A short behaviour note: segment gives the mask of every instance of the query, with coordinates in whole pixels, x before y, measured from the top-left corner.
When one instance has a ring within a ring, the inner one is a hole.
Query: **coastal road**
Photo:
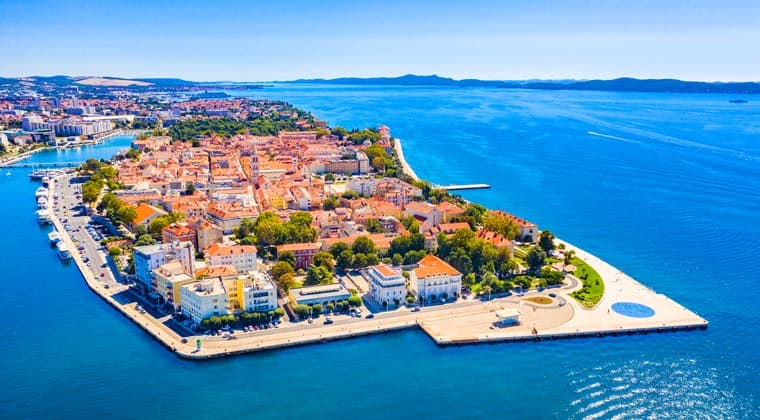
[[[118,283],[107,264],[105,252],[99,242],[95,241],[87,231],[86,228],[91,219],[86,213],[85,206],[81,199],[81,191],[82,183],[73,174],[67,174],[51,181],[50,189],[53,196],[53,210],[58,219],[62,221],[65,226],[69,226],[68,233],[77,246],[84,249],[72,249],[71,253],[78,253],[89,260],[88,268],[92,271],[96,278],[110,288],[115,286],[117,292],[123,286]]]

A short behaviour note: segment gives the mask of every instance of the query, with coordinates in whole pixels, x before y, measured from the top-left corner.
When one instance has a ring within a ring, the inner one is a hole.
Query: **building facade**
[[[153,290],[153,271],[167,262],[173,260],[179,260],[185,273],[192,277],[194,274],[194,249],[192,243],[188,242],[174,242],[174,243],[150,245],[145,246],[135,247],[133,256],[135,268],[135,273],[137,280],[143,289],[149,292]]]
[[[428,254],[418,263],[418,267],[411,271],[410,276],[410,289],[420,298],[425,302],[432,302],[459,298],[461,291],[462,281],[462,274],[447,263],[434,255]]]
[[[369,279],[369,296],[376,302],[385,306],[397,306],[403,303],[407,293],[406,286],[406,280],[401,273],[400,269],[396,269],[384,264],[370,267],[367,271],[367,275]]]
[[[255,246],[245,245],[227,245],[219,243],[214,243],[204,251],[205,256],[210,266],[227,265],[234,266],[238,273],[243,273],[257,270],[257,252]]]

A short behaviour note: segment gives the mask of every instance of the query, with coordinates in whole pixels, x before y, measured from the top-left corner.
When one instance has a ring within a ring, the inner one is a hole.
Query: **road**
[[[83,246],[84,250],[72,249],[72,253],[78,253],[83,257],[87,257],[89,261],[88,266],[99,280],[109,288],[113,287],[115,292],[122,288],[126,290],[127,286],[118,283],[107,264],[105,251],[99,242],[95,241],[87,231],[86,228],[91,219],[84,210],[84,205],[81,199],[81,192],[82,182],[70,173],[51,181],[51,192],[55,192],[58,197],[48,201],[53,204],[52,210],[65,226],[69,226],[68,233],[78,247]]]

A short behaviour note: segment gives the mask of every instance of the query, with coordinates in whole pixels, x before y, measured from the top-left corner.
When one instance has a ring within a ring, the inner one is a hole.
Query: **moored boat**
[[[60,242],[61,238],[59,233],[57,231],[53,231],[48,234],[48,237],[51,243],[51,245],[55,245]]]
[[[35,195],[35,197],[39,198],[40,197],[47,197],[48,193],[48,189],[44,187],[40,187],[36,190]]]
[[[63,242],[58,242],[57,245],[56,245],[59,257],[63,260],[68,260],[72,259],[71,253],[67,245]]]
[[[43,210],[39,210],[36,212],[37,218],[37,220],[39,224],[47,224],[51,223],[51,219],[49,211],[45,209],[41,209]]]

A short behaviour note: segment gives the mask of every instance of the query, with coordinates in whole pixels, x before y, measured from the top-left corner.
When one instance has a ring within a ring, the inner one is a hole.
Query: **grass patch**
[[[530,248],[531,247],[523,246],[516,246],[514,249],[514,253],[515,257],[524,258],[527,256],[527,253]]]
[[[543,296],[535,296],[533,297],[526,298],[522,299],[524,300],[539,304],[551,304],[553,300],[551,298]]]
[[[577,257],[575,257],[570,261],[576,268],[574,275],[582,281],[583,287],[570,295],[586,308],[593,308],[601,299],[604,293],[604,284],[602,279],[598,273],[589,265]]]

